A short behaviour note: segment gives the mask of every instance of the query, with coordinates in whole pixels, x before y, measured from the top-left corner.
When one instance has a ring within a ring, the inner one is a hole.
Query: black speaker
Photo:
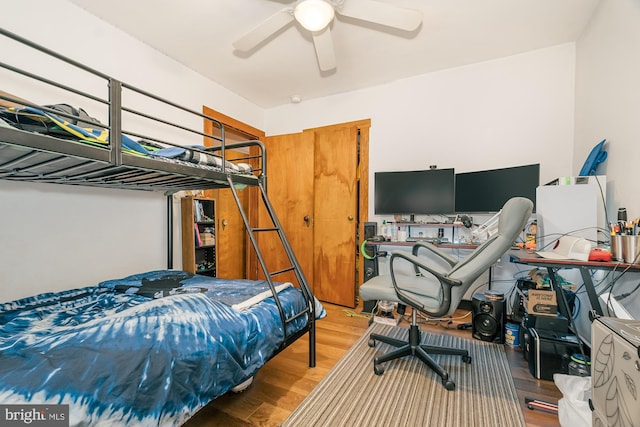
[[[365,244],[363,248],[364,252],[364,268],[363,281],[365,282],[374,277],[378,276],[379,272],[378,267],[377,250],[377,246]],[[377,222],[365,222],[364,227],[364,240],[371,240],[377,233]],[[378,301],[363,301],[363,313],[372,313]]]
[[[504,343],[504,329],[506,321],[506,314],[504,298],[497,299],[488,297],[480,293],[473,294],[472,305],[472,336],[477,339],[497,343]]]
[[[377,250],[375,246],[371,245],[365,245],[365,249],[372,257],[372,259],[364,258],[364,274],[363,281],[365,282],[379,275],[378,264],[378,260],[376,254]]]
[[[379,272],[378,267],[378,260],[375,254],[377,248],[372,245],[366,245],[367,247],[371,246],[374,256],[372,259],[364,258],[364,278],[363,276],[364,283],[374,277],[378,276]],[[363,301],[363,313],[373,313],[378,301],[370,300],[368,301]]]
[[[375,222],[365,222],[364,227],[364,238],[365,240],[369,240],[374,237],[377,233],[377,223]]]
[[[376,254],[376,250],[375,246],[366,244],[363,248],[364,252],[363,256],[365,260],[365,272],[364,281],[366,281],[372,277],[375,277],[370,275],[367,278],[367,261],[371,261],[371,258],[375,258]],[[376,235],[377,231],[377,223],[373,222],[365,222],[364,227],[364,240],[371,240]],[[377,275],[377,261],[376,264],[376,271],[375,275]]]
[[[364,265],[364,274],[363,281],[365,282],[378,275],[377,245],[366,244],[361,248],[363,249]],[[365,222],[364,227],[364,240],[370,240],[375,236],[377,231],[377,223],[373,222]]]

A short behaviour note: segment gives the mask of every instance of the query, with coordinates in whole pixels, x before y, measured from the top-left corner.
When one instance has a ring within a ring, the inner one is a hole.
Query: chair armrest
[[[458,286],[463,283],[459,280],[448,278],[446,272],[432,265],[428,265],[420,257],[410,254],[407,251],[392,251],[389,262],[390,274],[395,282],[393,265],[396,259],[399,258],[406,260],[415,266],[427,271],[434,276],[440,281],[452,286]]]
[[[424,248],[436,255],[446,262],[452,267],[456,265],[459,261],[457,258],[453,257],[436,246],[431,243],[424,243],[418,242],[413,245],[412,254],[418,257],[420,248]]]
[[[425,264],[421,258],[404,251],[392,251],[389,261],[389,268],[392,284],[397,295],[400,301],[432,316],[436,317],[440,317],[448,312],[451,305],[452,287],[462,285],[462,281],[448,277],[446,272],[433,266]],[[434,311],[430,309],[403,290],[397,283],[394,271],[394,264],[397,259],[401,259],[407,261],[412,264],[418,273],[423,274],[417,269],[419,268],[431,274],[439,281],[442,291],[442,302],[439,308]]]

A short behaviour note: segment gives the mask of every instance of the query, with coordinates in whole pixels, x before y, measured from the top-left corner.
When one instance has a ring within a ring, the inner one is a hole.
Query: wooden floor
[[[306,337],[299,340],[268,362],[255,376],[253,384],[240,394],[229,393],[215,400],[203,409],[184,425],[189,427],[210,426],[278,426],[288,416],[352,345],[364,332],[368,326],[368,318],[362,315],[359,307],[353,310],[324,303],[328,316],[317,322],[317,363],[315,368],[308,368],[308,341]],[[529,372],[525,361],[520,350],[506,347],[507,355],[527,426],[536,427],[560,426],[557,415],[527,408],[524,402],[526,396],[554,403],[562,396],[552,381],[537,380]],[[433,330],[438,332],[470,337],[471,331],[456,329],[457,323],[470,322],[470,312],[459,311],[454,314],[455,321],[448,325],[421,325],[423,331]]]

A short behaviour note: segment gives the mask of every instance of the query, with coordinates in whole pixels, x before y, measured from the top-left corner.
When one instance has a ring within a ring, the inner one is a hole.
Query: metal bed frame
[[[242,217],[250,240],[279,310],[285,338],[278,352],[308,332],[310,336],[309,345],[309,367],[316,365],[314,296],[268,198],[266,180],[266,151],[263,144],[257,140],[225,144],[225,128],[220,121],[125,83],[0,27],[0,35],[101,79],[107,88],[107,99],[94,95],[0,61],[0,67],[37,83],[52,86],[104,105],[108,108],[108,125],[96,125],[109,132],[108,144],[98,146],[45,134],[0,126],[0,179],[17,181],[103,187],[134,190],[163,191],[167,197],[168,235],[167,264],[169,269],[173,268],[173,194],[178,191],[230,188]],[[178,130],[201,141],[209,140],[213,146],[205,149],[188,148],[197,153],[219,156],[223,165],[245,161],[252,165],[252,173],[241,173],[228,167],[203,166],[182,161],[165,160],[133,154],[123,150],[121,139],[123,134],[149,141],[168,147],[185,147],[156,136],[145,135],[123,128],[123,114]],[[123,90],[148,100],[213,123],[221,136],[216,136],[153,116],[123,105]],[[307,301],[307,309],[290,318],[285,317],[272,278],[292,270]],[[261,198],[272,221],[273,227],[261,228],[252,226],[237,193],[237,186],[251,186],[260,188]],[[263,232],[276,232],[290,261],[290,267],[274,272],[269,272],[258,245],[257,235]],[[0,93],[0,99],[23,106],[36,108],[56,115],[68,120],[76,117]],[[288,336],[286,325],[303,314],[308,316],[307,328]],[[228,161],[226,157],[227,150],[240,150],[249,154]]]

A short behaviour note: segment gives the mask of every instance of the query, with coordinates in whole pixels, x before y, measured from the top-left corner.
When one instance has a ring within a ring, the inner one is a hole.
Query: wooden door
[[[354,307],[356,299],[356,260],[357,194],[358,135],[356,127],[330,127],[314,130],[314,251],[314,272],[313,279],[315,295],[322,301],[329,301],[340,305]]]
[[[366,182],[359,179],[359,162],[367,163],[369,151],[360,145],[364,139],[358,134],[363,129],[368,136],[369,120],[306,130],[299,134],[279,135],[265,138],[268,155],[268,176],[269,196],[287,236],[316,297],[323,301],[354,307],[356,302],[356,268],[357,236],[356,227],[367,220],[367,199],[359,195],[367,192]],[[272,242],[273,246],[263,246],[265,239],[261,235],[261,248],[266,255],[269,271],[289,267],[283,252]],[[269,226],[263,213],[260,218],[260,227]],[[367,157],[361,157],[364,151]],[[365,146],[369,143],[366,137]]]
[[[267,190],[269,198],[289,242],[307,280],[313,290],[313,202],[314,162],[313,135],[297,133],[266,137],[264,142],[267,149]],[[275,271],[291,266],[276,236],[263,233],[259,238],[261,251],[265,257],[269,271]],[[271,226],[265,209],[261,206],[259,210],[259,224],[264,227]],[[274,278],[277,281],[289,281],[296,283],[292,271]]]

